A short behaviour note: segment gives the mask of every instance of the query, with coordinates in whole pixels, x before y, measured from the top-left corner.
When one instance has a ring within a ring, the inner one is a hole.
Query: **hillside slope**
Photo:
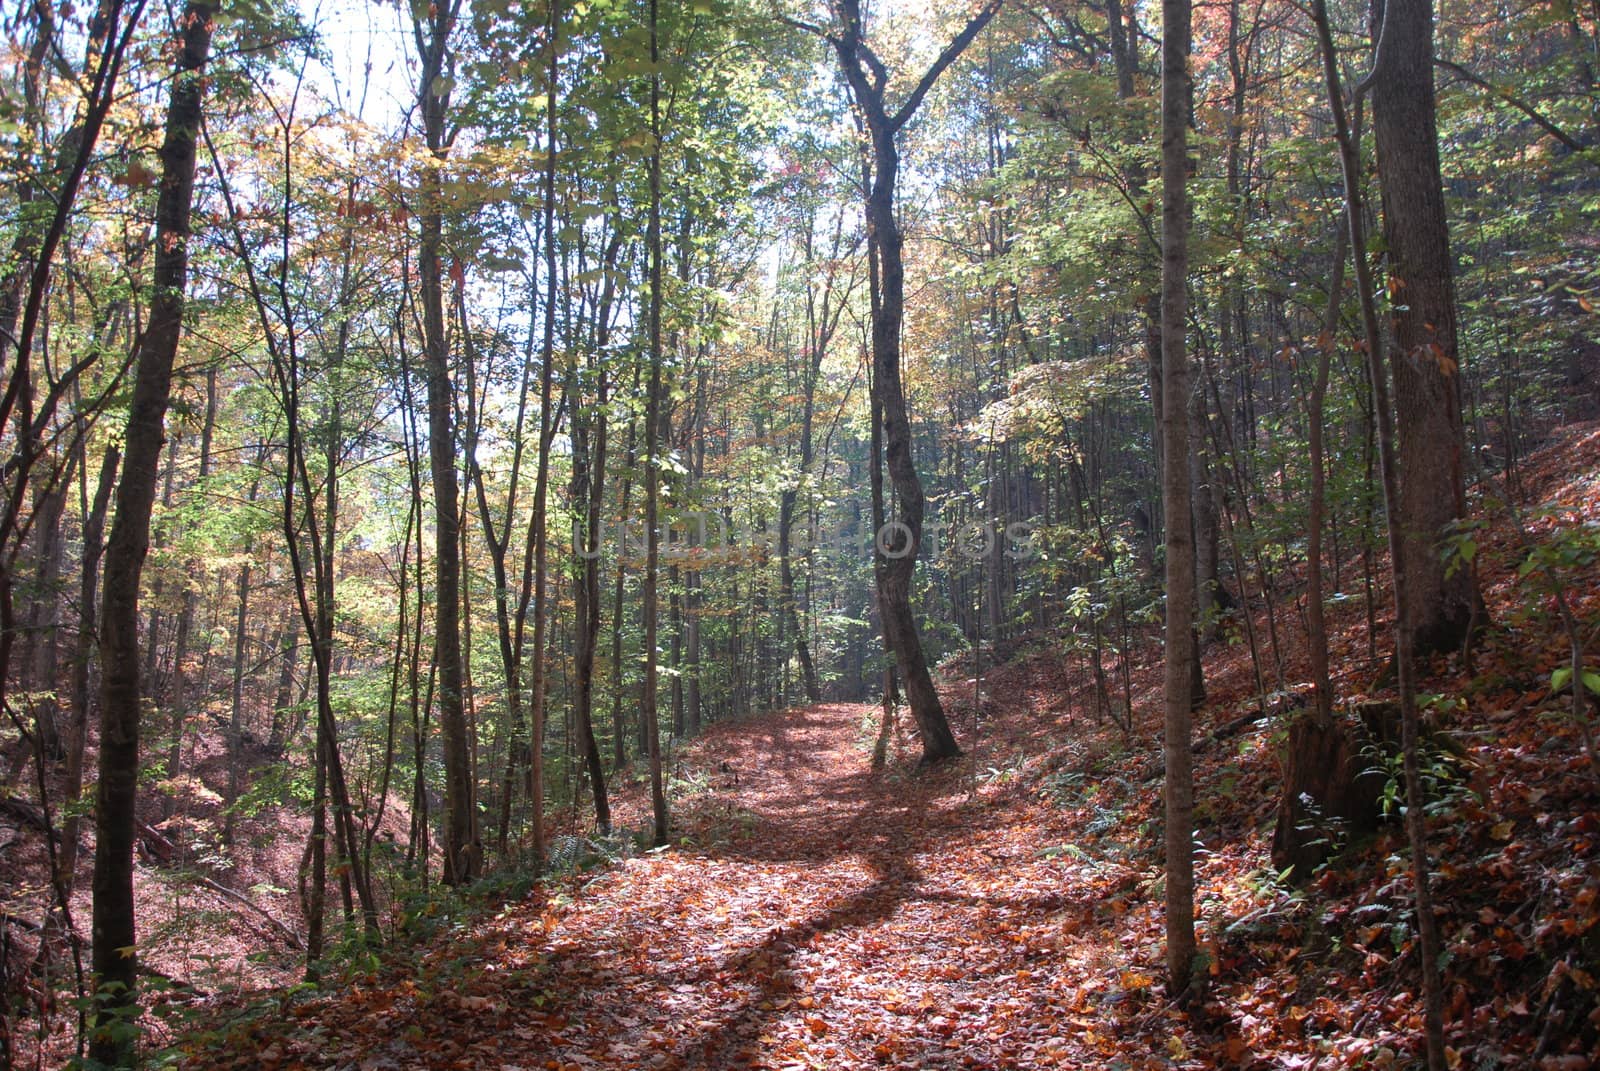
[[[1274,874],[1266,849],[1277,807],[1282,718],[1250,718],[1257,705],[1249,656],[1238,643],[1208,658],[1211,701],[1199,715],[1199,918],[1211,964],[1208,1002],[1188,1013],[1169,1006],[1161,982],[1158,648],[1133,678],[1136,724],[1130,737],[1089,717],[1086,690],[1047,644],[986,676],[976,718],[972,680],[954,681],[946,693],[967,757],[934,771],[916,771],[909,746],[881,773],[869,768],[877,708],[833,703],[717,726],[674,759],[678,838],[670,848],[560,879],[496,911],[435,921],[435,935],[336,993],[298,1002],[285,1020],[250,1011],[184,1043],[187,1067],[508,1068],[1408,1067],[1419,1059],[1420,1015],[1403,837],[1397,825],[1354,847],[1299,889]],[[1443,789],[1432,828],[1447,965],[1452,1066],[1580,1069],[1600,1060],[1599,791],[1577,727],[1548,679],[1567,651],[1547,592],[1523,565],[1530,551],[1503,513],[1492,511],[1476,557],[1496,627],[1470,668],[1441,659],[1428,682],[1436,722],[1463,743],[1476,769]],[[1600,429],[1580,428],[1522,473],[1532,503],[1524,524],[1534,544],[1600,524]],[[1353,605],[1337,617],[1341,699],[1360,699],[1377,668],[1366,660],[1363,616]],[[1560,572],[1594,642],[1600,595],[1594,555],[1574,554]],[[1280,620],[1290,690],[1300,686],[1298,624]],[[641,799],[629,798],[622,817],[642,824]]]

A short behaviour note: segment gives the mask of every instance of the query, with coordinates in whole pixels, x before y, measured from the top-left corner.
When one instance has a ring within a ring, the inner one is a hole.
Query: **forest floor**
[[[1421,1010],[1403,837],[1394,823],[1296,888],[1274,871],[1267,854],[1280,783],[1281,717],[1260,717],[1253,665],[1242,642],[1207,658],[1209,702],[1197,715],[1198,926],[1209,963],[1206,1000],[1185,1011],[1171,1005],[1163,989],[1158,650],[1133,671],[1134,729],[1129,736],[1091,717],[1083,675],[1046,644],[983,676],[977,705],[970,663],[947,666],[946,701],[967,756],[924,771],[903,731],[885,771],[869,765],[879,707],[830,703],[717,725],[673,758],[674,838],[668,847],[554,879],[507,903],[423,920],[432,931],[330,989],[221,1008],[171,1055],[184,1067],[403,1069],[740,1068],[1308,1068],[1414,1066],[1419,1058]],[[1446,944],[1450,1067],[1570,1070],[1600,1065],[1600,783],[1549,676],[1566,651],[1548,596],[1520,567],[1529,554],[1502,517],[1479,535],[1478,569],[1497,627],[1471,665],[1440,658],[1427,681],[1435,722],[1462,742],[1472,761],[1444,786],[1432,828],[1441,926]],[[1529,500],[1555,512],[1529,516],[1530,536],[1547,542],[1562,524],[1600,525],[1600,428],[1573,429],[1544,466],[1525,471]],[[1360,699],[1372,687],[1364,615],[1352,604],[1339,612],[1333,648],[1341,699]],[[1600,566],[1579,554],[1563,573],[1595,647]],[[1304,695],[1303,632],[1285,595],[1277,623],[1289,692]],[[621,794],[619,824],[643,826],[648,800],[636,784]]]

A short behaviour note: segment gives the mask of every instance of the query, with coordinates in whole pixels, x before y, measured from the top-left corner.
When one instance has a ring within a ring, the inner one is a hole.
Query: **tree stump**
[[[1308,880],[1316,868],[1342,848],[1351,835],[1374,832],[1382,819],[1381,798],[1387,778],[1374,751],[1387,755],[1398,746],[1398,715],[1388,719],[1381,711],[1362,708],[1358,717],[1337,716],[1327,725],[1308,713],[1297,718],[1290,724],[1285,769],[1285,780],[1271,847],[1273,865],[1280,870],[1293,867],[1293,879],[1298,882]]]

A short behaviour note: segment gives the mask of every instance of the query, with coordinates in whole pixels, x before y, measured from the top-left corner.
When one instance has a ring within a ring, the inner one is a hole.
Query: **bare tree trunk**
[[[962,53],[998,10],[998,0],[991,0],[971,18],[892,114],[886,102],[887,74],[866,43],[860,0],[840,0],[838,8],[843,24],[830,38],[870,139],[873,178],[864,201],[868,230],[876,256],[880,292],[872,322],[873,387],[881,409],[888,471],[898,499],[899,511],[879,579],[879,605],[911,709],[922,737],[924,764],[961,754],[932,681],[911,604],[911,588],[923,530],[925,498],[912,453],[912,437],[900,372],[904,300],[903,241],[895,214],[899,161],[897,136],[942,73]]]
[[[1402,545],[1411,591],[1411,626],[1419,655],[1460,649],[1471,629],[1483,625],[1483,606],[1472,569],[1458,569],[1448,576],[1439,543],[1447,527],[1466,514],[1463,472],[1464,437],[1455,291],[1439,159],[1433,72],[1433,17],[1431,0],[1373,0],[1374,39],[1379,41],[1370,77],[1373,134],[1383,202],[1383,234],[1390,266],[1391,321],[1397,353],[1392,365],[1400,487],[1396,508],[1404,527]]]
[[[435,661],[438,673],[437,699],[444,746],[446,828],[442,880],[451,885],[474,881],[481,863],[471,746],[464,704],[464,663],[461,635],[460,493],[456,467],[452,383],[444,312],[442,248],[443,236],[440,164],[451,148],[445,125],[453,60],[447,48],[460,8],[460,0],[431,4],[413,24],[421,61],[420,108],[427,147],[433,159],[424,174],[418,264],[423,312],[424,362],[429,420],[429,454],[435,506]]]
[[[69,895],[75,882],[78,841],[82,817],[75,805],[82,793],[86,738],[93,696],[91,668],[98,636],[96,607],[100,560],[104,549],[104,527],[121,455],[115,445],[106,448],[91,505],[85,516],[80,585],[80,613],[72,675],[72,721],[68,744],[64,799],[69,809],[64,825],[62,849],[58,858],[59,884]]]
[[[612,831],[604,767],[593,726],[594,672],[600,632],[600,573],[603,550],[605,471],[609,435],[608,406],[608,381],[604,367],[594,367],[598,397],[592,410],[580,404],[576,384],[569,395],[573,398],[573,455],[571,483],[572,507],[583,512],[581,549],[575,534],[574,544],[580,559],[575,586],[574,717],[579,730],[594,805],[597,829],[604,835]],[[606,273],[595,312],[593,353],[603,353],[609,340],[615,287],[613,274]],[[623,243],[619,231],[606,249],[605,263],[612,267]]]
[[[28,613],[29,642],[32,648],[29,671],[31,689],[44,694],[43,698],[33,701],[34,751],[41,760],[58,760],[66,755],[56,713],[60,706],[57,690],[59,659],[57,632],[59,627],[61,595],[59,588],[63,551],[60,535],[60,523],[76,461],[70,460],[54,486],[44,490],[36,504],[32,523],[35,592]]]
[[[177,622],[174,640],[174,657],[166,702],[170,708],[172,738],[169,745],[166,773],[169,779],[176,779],[181,771],[182,749],[190,688],[191,684],[186,664],[199,597],[198,577],[190,577],[184,588],[182,608]],[[206,369],[206,407],[200,439],[199,478],[202,484],[210,474],[212,461],[212,446],[217,408],[216,367],[212,365]],[[172,817],[178,797],[170,793],[163,802],[163,812],[166,817]]]
[[[1411,851],[1411,871],[1415,894],[1427,1059],[1429,1071],[1443,1071],[1446,1065],[1443,1035],[1443,990],[1439,968],[1439,941],[1430,885],[1431,865],[1426,841],[1425,804],[1418,754],[1419,726],[1409,562],[1404,546],[1406,522],[1400,509],[1399,466],[1383,343],[1374,303],[1371,273],[1367,262],[1361,174],[1357,145],[1347,121],[1334,45],[1324,0],[1314,0],[1313,12],[1320,41],[1326,86],[1340,153],[1347,224],[1367,351],[1368,376],[1377,430],[1378,459],[1386,508],[1392,584],[1395,598],[1395,657],[1401,713],[1403,776],[1406,793],[1405,824]],[[1380,50],[1374,71],[1385,62]]]
[[[661,427],[663,282],[661,214],[662,183],[660,51],[659,47],[658,0],[649,0],[649,29],[651,66],[650,115],[653,148],[649,166],[650,198],[647,243],[650,260],[649,335],[649,372],[644,429],[645,444],[646,526],[647,551],[642,613],[644,617],[645,673],[642,718],[650,776],[653,817],[653,843],[657,846],[668,844],[669,824],[663,779],[657,706],[658,676],[658,602],[659,544],[658,517],[660,477],[656,461]]]
[[[611,630],[612,636],[611,683],[613,744],[613,770],[620,770],[627,765],[627,750],[623,695],[623,613],[626,572],[626,522],[632,486],[631,474],[637,465],[637,424],[630,419],[623,480],[620,497],[619,514],[625,521],[617,550],[615,575],[612,594]],[[637,397],[639,382],[639,369],[636,362],[631,395]]]
[[[309,860],[309,889],[302,892],[302,902],[307,928],[306,951],[306,979],[314,982],[318,976],[318,965],[323,955],[324,941],[326,892],[327,802],[327,768],[325,742],[319,733],[314,744],[313,760],[315,772],[312,824],[307,845]]]
[[[126,458],[106,557],[100,650],[104,676],[96,812],[92,957],[100,1003],[90,1047],[91,1058],[116,1067],[133,1061],[135,1032],[118,1028],[137,1008],[137,964],[132,873],[138,773],[141,706],[138,625],[140,578],[145,557],[173,365],[181,333],[187,275],[196,147],[203,111],[204,80],[200,74],[210,52],[214,5],[203,0],[188,0],[178,21],[180,40],[160,156],[162,162],[150,312],[138,350],[125,442]]]
[[[685,731],[690,736],[698,735],[703,723],[701,682],[702,644],[700,621],[702,601],[700,573],[692,561],[685,578],[685,623],[687,667],[685,689]],[[697,486],[704,475],[705,438],[703,428],[693,447],[690,475],[692,486]],[[705,411],[708,374],[703,364],[696,387],[696,411]]]
[[[536,871],[544,865],[545,853],[543,749],[546,731],[546,649],[548,589],[547,567],[548,541],[546,517],[550,451],[556,430],[552,402],[553,366],[555,355],[555,306],[557,293],[555,215],[555,192],[557,117],[556,99],[559,87],[559,5],[552,0],[549,6],[549,50],[546,145],[547,155],[544,177],[544,266],[546,286],[541,358],[539,439],[532,515],[533,575],[533,661],[530,674],[531,708],[530,766],[528,787],[532,814],[532,852]]]
[[[252,537],[247,539],[235,586],[234,647],[230,699],[230,716],[228,738],[228,808],[225,815],[222,839],[224,846],[232,847],[235,829],[235,816],[233,806],[239,799],[244,771],[243,725],[246,642],[255,542]],[[263,444],[258,450],[258,469],[249,489],[247,501],[253,506],[257,500],[268,448]]]
[[[574,713],[593,796],[597,827],[603,835],[611,832],[611,821],[604,770],[593,727],[594,666],[600,626],[600,593],[599,578],[607,428],[605,414],[605,391],[602,385],[600,402],[597,406],[592,435],[587,420],[574,419],[574,449],[572,487],[573,504],[584,509],[582,559],[574,589],[576,614],[575,685]]]
[[[1326,498],[1326,481],[1324,447],[1324,405],[1339,316],[1349,238],[1347,227],[1339,227],[1336,234],[1333,269],[1330,275],[1328,304],[1318,348],[1313,384],[1308,399],[1308,447],[1311,472],[1311,495],[1308,508],[1307,563],[1308,644],[1311,661],[1316,715],[1319,725],[1326,729],[1332,727],[1333,697],[1329,670],[1328,641],[1324,604],[1322,540]]]
[[[1190,0],[1163,0],[1161,137],[1163,200],[1161,315],[1163,410],[1163,501],[1166,524],[1166,600],[1164,712],[1166,900],[1166,956],[1170,992],[1175,999],[1188,1000],[1204,975],[1195,975],[1193,832],[1192,685],[1195,659],[1194,612],[1195,587],[1189,458],[1189,377],[1186,338],[1189,205],[1187,193],[1187,132],[1191,86],[1188,69]]]

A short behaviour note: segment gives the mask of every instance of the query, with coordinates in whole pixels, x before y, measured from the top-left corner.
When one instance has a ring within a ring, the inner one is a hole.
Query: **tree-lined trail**
[[[1570,1071],[1600,1063],[1600,487],[1599,242],[1600,4],[1482,12],[1462,4],[772,0],[441,0],[407,5],[34,0],[0,23],[0,1067],[296,1067],[1412,1066]],[[881,685],[908,705],[886,770],[873,740]]]
[[[414,978],[358,987],[353,995],[303,1006],[300,1014],[323,1025],[314,1037],[273,1043],[260,1057],[264,1066],[453,1067],[936,1067],[1085,1066],[1117,1046],[1147,1049],[1128,1020],[1154,981],[1126,938],[1156,938],[1155,903],[1132,904],[1122,895],[1147,874],[1110,860],[1048,851],[1071,833],[1075,812],[1018,796],[1015,776],[975,768],[973,759],[932,771],[870,770],[871,729],[880,707],[826,703],[716,727],[681,761],[684,773],[703,766],[711,783],[686,809],[687,836],[669,851],[630,859],[563,897],[519,903],[460,939],[440,942]],[[979,732],[1010,734],[1023,729],[1004,716]],[[973,745],[969,716],[957,718],[964,746]]]
[[[921,767],[905,711],[884,771],[871,769],[881,707],[835,702],[721,722],[668,758],[675,838],[665,849],[557,877],[507,900],[437,899],[371,970],[351,966],[339,983],[303,996],[266,990],[267,1005],[223,1000],[182,1044],[181,1067],[398,1071],[413,1068],[1228,1068],[1401,1067],[1420,1049],[1420,1000],[1405,978],[1416,952],[1398,822],[1389,822],[1297,888],[1272,866],[1268,843],[1278,806],[1283,711],[1262,713],[1247,649],[1236,643],[1214,662],[1208,701],[1196,714],[1197,902],[1207,985],[1203,1001],[1180,1010],[1164,994],[1159,775],[1160,647],[1149,633],[1131,670],[1132,730],[1093,716],[1093,676],[1044,644],[983,672],[981,718],[975,723],[970,659],[946,662],[941,693],[965,755],[932,768]],[[1432,718],[1462,741],[1469,780],[1449,789],[1450,816],[1433,824],[1440,851],[1441,928],[1451,936],[1449,1049],[1554,1071],[1584,1067],[1580,1026],[1595,1014],[1595,978],[1581,952],[1594,929],[1600,835],[1594,778],[1578,727],[1560,716],[1564,700],[1528,671],[1557,653],[1562,637],[1507,631],[1487,638],[1471,679],[1434,662],[1426,686],[1469,697]],[[1502,516],[1481,532],[1483,585],[1493,612],[1506,620],[1518,602],[1519,542],[1565,516],[1595,517],[1600,424],[1574,428],[1523,471],[1534,526],[1523,536]],[[1346,605],[1333,614],[1332,661],[1346,689],[1361,691],[1362,612]],[[649,785],[637,775],[617,799],[618,829],[649,829]],[[1574,594],[1588,613],[1596,597],[1592,562]],[[1304,673],[1307,651],[1289,648],[1288,678]],[[576,838],[556,836],[551,859],[568,861]]]

